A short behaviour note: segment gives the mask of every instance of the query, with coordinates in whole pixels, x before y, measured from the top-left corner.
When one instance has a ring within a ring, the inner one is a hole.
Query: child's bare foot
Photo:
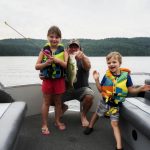
[[[66,127],[64,123],[55,123],[55,125],[58,129],[62,131],[66,129]]]
[[[89,125],[89,121],[87,119],[85,115],[84,117],[82,113],[81,118],[81,122],[83,127],[87,127]]]
[[[60,117],[62,117],[64,113],[68,110],[68,105],[64,104],[62,106],[62,110],[60,114]],[[56,112],[56,109],[55,110]]]
[[[45,135],[49,135],[50,133],[50,132],[47,126],[43,126],[41,129],[42,134]]]

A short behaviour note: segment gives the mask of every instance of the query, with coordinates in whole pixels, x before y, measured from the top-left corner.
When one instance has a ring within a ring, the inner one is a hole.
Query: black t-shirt
[[[82,65],[82,61],[77,61],[77,68],[78,66],[77,75],[77,82],[74,83],[74,87],[75,89],[83,87],[89,87],[88,81],[89,77],[89,70],[85,70]]]

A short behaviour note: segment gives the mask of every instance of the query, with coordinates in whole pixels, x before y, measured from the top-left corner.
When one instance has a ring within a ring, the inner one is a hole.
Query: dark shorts
[[[73,100],[75,99],[81,102],[83,99],[85,95],[89,95],[94,96],[94,94],[93,90],[88,87],[81,87],[83,88],[74,89],[70,89],[65,92],[62,97],[62,100],[63,102]]]

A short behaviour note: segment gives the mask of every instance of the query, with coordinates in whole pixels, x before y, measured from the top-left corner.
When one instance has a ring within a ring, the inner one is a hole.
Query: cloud
[[[110,0],[58,0],[25,0],[27,1],[19,0],[12,0],[14,1],[6,0],[1,0],[0,3],[1,8],[0,11],[1,16],[0,17],[0,38],[10,38],[21,37],[6,27],[3,23],[6,21],[15,28],[28,37],[33,38],[40,38],[45,39],[48,28],[52,25],[58,25],[62,31],[63,35],[63,38],[92,38],[97,39],[111,37],[126,37],[145,36],[149,36],[150,26],[150,20],[149,22],[150,14],[150,0]]]

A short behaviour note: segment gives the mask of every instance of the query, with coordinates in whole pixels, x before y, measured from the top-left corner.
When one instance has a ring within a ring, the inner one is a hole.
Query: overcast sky
[[[47,30],[50,26],[55,25],[59,26],[62,32],[62,39],[77,38],[100,39],[112,37],[150,37],[150,0],[0,0],[0,39],[11,38],[20,38],[22,37],[15,32],[3,23],[6,22],[21,33],[25,36],[29,38],[46,39]]]

